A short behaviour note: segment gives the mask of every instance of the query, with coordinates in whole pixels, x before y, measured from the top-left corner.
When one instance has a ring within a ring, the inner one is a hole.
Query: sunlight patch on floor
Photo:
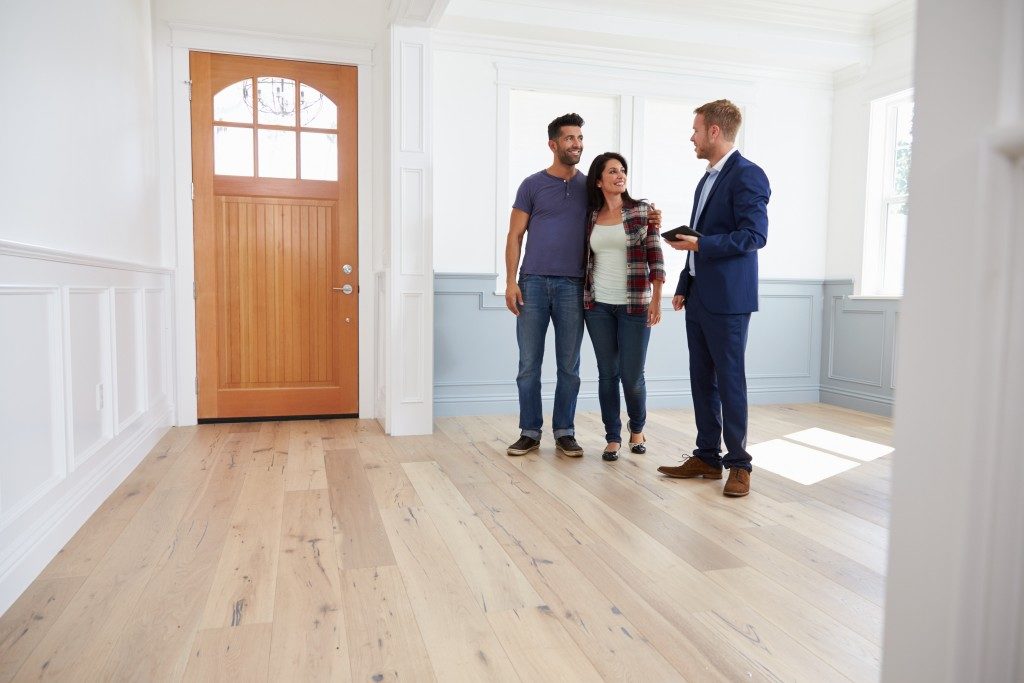
[[[813,484],[858,466],[859,463],[783,439],[774,439],[748,447],[748,452],[752,455],[754,467],[767,470],[801,484],[808,485]]]
[[[892,447],[819,428],[813,428],[787,435],[783,438],[795,441],[845,457],[864,462],[868,462],[893,452]]]
[[[893,452],[892,447],[819,428],[811,428],[747,447],[755,468],[762,468],[798,483],[808,485],[816,483]]]

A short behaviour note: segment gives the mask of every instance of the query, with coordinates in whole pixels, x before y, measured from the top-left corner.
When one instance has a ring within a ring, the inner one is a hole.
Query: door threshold
[[[309,420],[342,419],[351,419],[358,418],[358,413],[348,413],[344,414],[306,415],[240,417],[208,418],[201,418],[197,420],[199,424],[228,423],[278,421]]]

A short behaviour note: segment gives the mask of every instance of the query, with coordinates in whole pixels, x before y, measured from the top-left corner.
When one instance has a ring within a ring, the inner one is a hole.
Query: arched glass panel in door
[[[288,179],[338,181],[338,106],[329,97],[310,85],[279,76],[258,76],[238,81],[224,88],[214,96],[214,173],[218,175]]]

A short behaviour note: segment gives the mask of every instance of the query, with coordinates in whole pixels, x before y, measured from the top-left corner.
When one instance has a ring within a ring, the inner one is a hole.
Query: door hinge
[[[195,281],[193,281],[193,299],[197,301],[197,286]]]
[[[198,378],[196,375],[195,380],[195,395],[198,396],[199,392],[199,387]]]
[[[191,103],[192,99],[192,82],[191,80],[187,80],[183,82],[186,84],[188,91],[188,98]]]

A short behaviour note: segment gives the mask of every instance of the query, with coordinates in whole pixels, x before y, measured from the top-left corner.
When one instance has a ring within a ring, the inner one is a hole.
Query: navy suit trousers
[[[750,313],[732,314],[710,313],[700,300],[699,272],[690,285],[685,310],[691,388],[697,428],[697,449],[692,453],[708,464],[718,467],[751,469],[751,457],[746,449],[748,416],[745,365],[745,353],[750,317]],[[723,434],[727,454],[722,458],[721,449]]]

